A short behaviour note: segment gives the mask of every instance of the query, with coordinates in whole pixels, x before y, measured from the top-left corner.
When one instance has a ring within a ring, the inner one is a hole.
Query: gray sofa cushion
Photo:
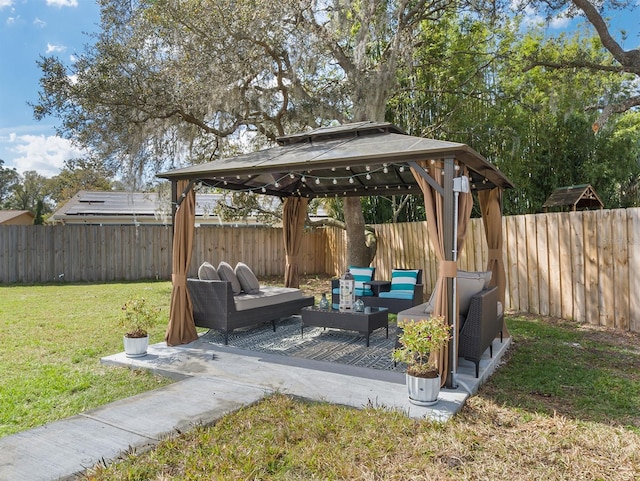
[[[220,280],[220,278],[215,267],[210,263],[205,261],[201,265],[198,270],[198,278],[201,280]]]
[[[248,294],[258,294],[260,291],[260,285],[258,279],[252,271],[249,266],[241,262],[238,262],[235,268],[235,274],[239,281],[241,285],[243,291]]]
[[[265,316],[267,315],[268,307],[281,304],[299,299],[303,297],[300,289],[275,286],[265,286],[256,294],[243,293],[234,297],[235,306],[237,311],[241,311],[260,308],[266,308]]]
[[[242,287],[235,273],[233,268],[227,262],[221,261],[218,266],[218,274],[221,280],[226,281],[231,283],[232,291],[234,295],[240,294],[242,290]]]

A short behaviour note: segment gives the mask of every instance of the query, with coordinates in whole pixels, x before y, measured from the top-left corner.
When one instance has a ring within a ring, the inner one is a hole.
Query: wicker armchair
[[[385,296],[385,294],[389,294],[391,287],[391,280],[387,286],[381,287],[381,291],[386,293],[381,297],[379,292],[376,296],[363,298],[364,306],[379,307],[384,307],[390,310],[388,312],[397,314],[401,311],[406,310],[423,303],[423,296],[424,286],[422,283],[422,269],[417,269],[417,276],[416,283],[413,287],[413,292],[411,296],[407,298],[399,297],[395,297],[392,295]]]
[[[476,377],[479,377],[479,364],[482,354],[489,348],[491,358],[493,354],[492,346],[493,340],[500,334],[500,343],[503,339],[503,314],[498,315],[497,287],[493,287],[481,291],[472,297],[468,313],[465,319],[461,319],[461,325],[459,333],[458,356],[475,363],[476,371]]]

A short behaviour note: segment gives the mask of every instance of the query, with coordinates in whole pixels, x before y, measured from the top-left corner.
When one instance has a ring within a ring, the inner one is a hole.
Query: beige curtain
[[[190,188],[176,211],[174,229],[172,256],[172,290],[170,307],[169,322],[165,337],[167,345],[171,346],[189,343],[198,338],[193,318],[193,306],[187,290],[186,281],[187,273],[191,260],[195,225],[195,192]],[[179,180],[177,184],[177,193],[184,193],[189,185],[189,180]]]
[[[307,215],[308,199],[299,197],[287,197],[284,202],[283,217],[283,231],[285,252],[286,256],[285,275],[285,287],[299,288],[298,254],[301,246],[305,219]]]
[[[451,323],[453,316],[457,316],[457,299],[454,313],[448,313],[448,298],[449,294],[446,279],[457,276],[457,266],[455,262],[445,260],[444,247],[444,233],[446,226],[443,210],[444,200],[442,196],[437,193],[421,175],[412,169],[413,174],[423,193],[429,235],[439,264],[438,275],[434,289],[436,289],[436,296],[433,314],[444,316],[447,322]],[[471,193],[460,193],[458,200],[458,220],[457,237],[458,255],[463,248],[466,235],[468,222],[473,204],[473,199]],[[440,162],[433,163],[422,161],[417,163],[439,184],[443,184],[442,166]],[[448,346],[438,354],[438,365],[442,384],[445,384],[449,368],[448,363],[449,351]],[[467,174],[466,167],[462,173]]]
[[[465,241],[469,224],[470,225],[469,221],[473,206],[473,196],[471,192],[461,193],[460,192],[458,200],[458,220],[457,235],[458,259],[465,245]],[[468,168],[462,167],[460,175],[468,176]]]
[[[491,286],[498,286],[498,299],[504,307],[505,303],[506,277],[503,256],[502,206],[502,190],[497,187],[490,190],[478,191],[478,195],[488,249],[488,262],[487,269],[492,271]],[[505,324],[503,327],[503,334],[508,335],[508,331]]]

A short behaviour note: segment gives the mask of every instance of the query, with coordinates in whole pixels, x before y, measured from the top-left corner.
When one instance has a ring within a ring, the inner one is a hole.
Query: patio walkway
[[[180,380],[172,385],[103,406],[67,419],[0,439],[0,480],[48,481],[68,478],[100,462],[109,462],[128,450],[145,451],[170,434],[187,430],[200,423],[208,424],[241,407],[257,402],[266,395],[277,392],[317,401],[321,401],[361,408],[369,405],[402,411],[412,418],[428,418],[446,422],[462,407],[465,401],[496,368],[510,344],[510,339],[494,340],[494,357],[490,359],[487,352],[480,365],[480,379],[475,379],[473,363],[461,360],[457,380],[460,388],[453,390],[442,389],[439,403],[430,408],[414,406],[408,402],[403,373],[246,350],[213,344],[202,337],[192,343],[177,347],[168,347],[164,342],[150,346],[147,357],[131,359],[120,353],[101,359],[106,364],[149,370]]]

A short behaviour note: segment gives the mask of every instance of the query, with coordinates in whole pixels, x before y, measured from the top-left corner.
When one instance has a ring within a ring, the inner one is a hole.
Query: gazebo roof
[[[306,132],[278,138],[278,146],[268,149],[161,173],[157,176],[173,181],[185,179],[203,182],[210,186],[239,191],[250,191],[283,197],[294,196],[310,197],[357,196],[414,193],[420,196],[421,192],[408,166],[412,162],[424,160],[435,162],[453,157],[469,168],[472,191],[496,187],[513,188],[512,184],[499,170],[473,149],[464,144],[410,136],[391,123],[359,122],[335,127],[325,127]]]
[[[545,211],[551,207],[558,207],[571,206],[572,210],[596,208],[603,209],[603,203],[591,185],[586,184],[556,188],[543,205]]]

